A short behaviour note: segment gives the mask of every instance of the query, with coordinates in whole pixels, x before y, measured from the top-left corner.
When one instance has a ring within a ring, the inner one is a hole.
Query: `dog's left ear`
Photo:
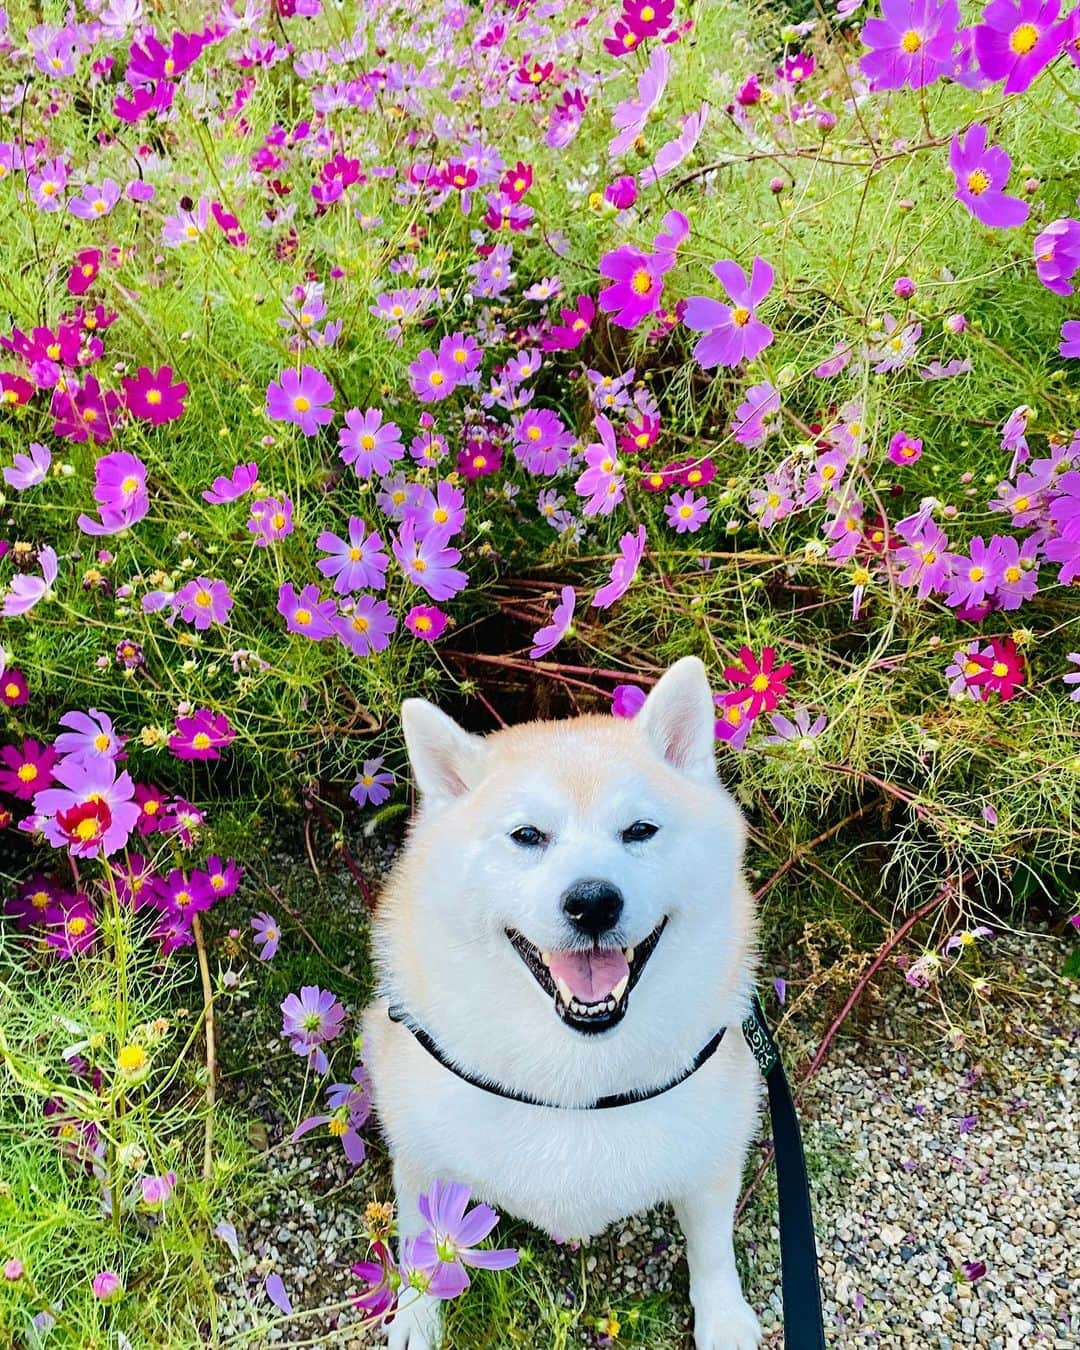
[[[705,667],[700,658],[689,656],[679,660],[658,681],[635,720],[658,753],[674,768],[690,777],[707,779],[715,777],[715,710]]]

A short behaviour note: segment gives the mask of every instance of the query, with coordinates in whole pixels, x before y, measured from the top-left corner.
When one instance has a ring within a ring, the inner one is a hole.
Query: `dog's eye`
[[[510,837],[513,841],[523,847],[530,848],[540,847],[548,843],[548,837],[544,832],[533,826],[527,825],[518,828],[511,832]]]
[[[651,822],[639,820],[622,831],[622,842],[626,843],[643,842],[653,837],[657,832],[659,827]]]

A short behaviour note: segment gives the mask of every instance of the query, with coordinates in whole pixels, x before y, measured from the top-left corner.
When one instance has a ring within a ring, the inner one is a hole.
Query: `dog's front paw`
[[[694,1301],[695,1311],[695,1350],[756,1350],[761,1341],[761,1330],[757,1316],[738,1291],[726,1295],[697,1297]]]
[[[410,1298],[407,1293],[401,1306],[387,1329],[387,1350],[439,1350],[441,1343],[441,1333],[437,1301],[423,1296]]]

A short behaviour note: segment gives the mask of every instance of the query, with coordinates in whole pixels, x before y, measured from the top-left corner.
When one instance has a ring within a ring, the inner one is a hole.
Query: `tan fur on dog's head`
[[[659,1061],[696,1050],[714,1027],[740,1012],[749,982],[753,934],[750,904],[740,870],[746,829],[741,814],[715,777],[714,710],[704,666],[687,657],[666,672],[635,719],[594,716],[512,727],[484,737],[472,736],[427,702],[409,699],[403,707],[404,731],[422,805],[388,885],[375,926],[382,992],[407,1006],[449,1048],[468,1042],[477,1023],[495,1017],[512,1019],[512,1035],[500,1037],[487,1072],[513,1082],[516,1053],[529,1057],[535,1086],[535,1067],[556,1044],[558,1073],[595,1072],[601,1057],[617,1080],[625,1058],[649,1054]],[[588,948],[597,961],[604,952],[648,950],[647,963],[633,978],[617,1023],[600,1035],[584,1035],[557,1016],[542,980],[513,945],[512,933],[543,957]],[[622,899],[617,921],[592,944],[568,919],[566,895],[587,879],[605,883]]]

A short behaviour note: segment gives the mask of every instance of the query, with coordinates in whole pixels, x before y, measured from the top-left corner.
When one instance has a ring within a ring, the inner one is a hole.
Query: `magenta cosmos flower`
[[[188,392],[188,386],[183,381],[173,382],[173,372],[170,366],[164,365],[155,373],[145,366],[140,366],[134,377],[125,377],[122,382],[125,395],[125,406],[131,415],[150,421],[153,426],[161,425],[177,419],[184,413],[184,400]]]
[[[402,458],[404,454],[400,428],[392,422],[384,422],[381,410],[370,408],[362,413],[357,409],[349,409],[344,416],[346,425],[339,429],[340,457],[344,463],[353,467],[358,477],[368,479],[374,474],[380,477],[390,473],[393,462]]]
[[[92,950],[96,935],[96,914],[86,895],[63,895],[56,904],[49,907],[45,913],[45,936],[47,944],[56,949],[63,958],[69,959]]]
[[[669,75],[670,58],[666,48],[660,46],[653,48],[648,65],[639,77],[636,96],[619,103],[613,112],[612,123],[617,133],[609,144],[609,153],[613,159],[623,154],[644,131],[651,113],[663,95]]]
[[[962,140],[959,134],[953,137],[950,150],[950,166],[956,182],[955,195],[982,224],[995,228],[1008,228],[1024,224],[1030,211],[1030,204],[1008,195],[1003,191],[1011,169],[1011,159],[1001,147],[988,147],[986,126],[972,125]]]
[[[444,601],[463,590],[468,584],[468,574],[454,566],[461,558],[460,550],[449,546],[449,537],[445,530],[432,529],[418,535],[414,522],[408,519],[402,525],[392,544],[392,551],[408,580],[425,591],[434,601]]]
[[[649,254],[631,245],[623,245],[602,257],[599,267],[600,274],[612,283],[599,292],[598,301],[600,309],[611,316],[612,324],[628,329],[635,327],[644,319],[658,311],[663,285],[663,276],[670,265],[670,257]]]
[[[714,264],[712,270],[729,296],[730,305],[702,296],[689,297],[682,320],[690,330],[705,334],[695,345],[694,356],[702,367],[733,366],[744,360],[752,360],[773,341],[773,331],[755,316],[755,308],[767,295],[773,284],[774,274],[769,262],[755,255],[750,277],[734,261],[722,260]]]
[[[570,586],[564,586],[561,591],[560,600],[553,611],[550,623],[537,631],[534,635],[534,644],[529,653],[530,659],[541,659],[552,651],[570,631],[572,624],[576,598],[575,589]]]
[[[861,39],[870,50],[860,61],[861,68],[875,90],[898,89],[906,84],[915,90],[932,84],[942,75],[951,71],[953,50],[957,41],[960,16],[958,0],[883,0],[882,17],[868,19],[862,28]]]
[[[625,533],[619,541],[620,555],[612,567],[609,581],[597,591],[591,603],[594,607],[607,608],[624,595],[634,580],[644,552],[646,541],[646,526],[640,525],[636,533]]]
[[[204,631],[210,628],[212,624],[225,624],[234,603],[227,582],[200,576],[187,583],[174,595],[173,608],[185,622],[192,623],[197,630]]]
[[[1060,0],[999,0],[994,0],[983,10],[982,21],[974,30],[973,40],[975,57],[983,74],[992,81],[1004,80],[1003,91],[1006,95],[1023,92],[1058,54],[1072,37],[1075,15],[1069,15],[1059,23]]]
[[[30,801],[35,793],[50,786],[53,781],[52,768],[57,759],[57,751],[52,747],[46,747],[35,739],[22,740],[21,746],[7,745],[0,748],[0,759],[5,767],[0,770],[0,791],[7,792],[23,801]]]
[[[742,687],[721,696],[725,707],[737,705],[743,708],[747,717],[752,721],[763,711],[771,712],[786,691],[786,681],[793,671],[792,665],[786,662],[776,665],[776,650],[769,646],[763,647],[760,661],[748,646],[739,648],[738,655],[741,665],[725,667],[724,678]]]
[[[298,595],[292,583],[284,583],[279,590],[277,610],[286,619],[286,630],[318,642],[331,636],[334,631],[335,604],[332,599],[322,600],[318,583],[309,583]]]
[[[892,436],[887,452],[888,458],[894,463],[901,466],[915,463],[922,455],[922,443],[921,439],[911,437],[901,431]]]
[[[383,756],[364,762],[354,785],[350,790],[350,796],[359,806],[378,805],[387,800],[395,780],[395,775],[390,771],[383,768],[384,761]]]
[[[362,589],[384,590],[388,559],[379,535],[373,532],[369,533],[366,522],[358,517],[350,517],[348,524],[348,540],[343,539],[328,530],[317,537],[317,547],[329,555],[317,562],[317,568],[325,577],[334,579],[333,590],[339,594],[349,594]]]
[[[282,499],[270,498],[257,499],[251,506],[251,514],[247,524],[248,531],[257,536],[255,543],[257,547],[266,548],[272,543],[291,534],[293,529],[293,504],[290,498],[286,497]]]
[[[427,641],[436,641],[446,628],[448,617],[445,612],[435,606],[425,605],[414,605],[404,619],[406,627],[416,638]]]
[[[211,760],[220,758],[220,750],[226,748],[235,739],[235,735],[226,716],[204,708],[197,710],[189,716],[178,716],[175,720],[176,731],[168,740],[168,747],[176,757],[182,760]]]
[[[306,436],[316,435],[320,425],[325,425],[332,421],[333,414],[328,406],[335,397],[333,387],[323,374],[311,366],[304,365],[299,373],[291,369],[284,370],[277,381],[272,381],[268,387],[266,398],[266,413],[272,420],[295,423]]]
[[[299,995],[289,994],[280,1006],[283,1016],[282,1035],[289,1040],[290,1048],[297,1054],[307,1059],[317,1073],[326,1073],[329,1063],[321,1046],[338,1037],[345,1017],[344,1009],[331,992],[322,990],[316,986],[303,986]]]

